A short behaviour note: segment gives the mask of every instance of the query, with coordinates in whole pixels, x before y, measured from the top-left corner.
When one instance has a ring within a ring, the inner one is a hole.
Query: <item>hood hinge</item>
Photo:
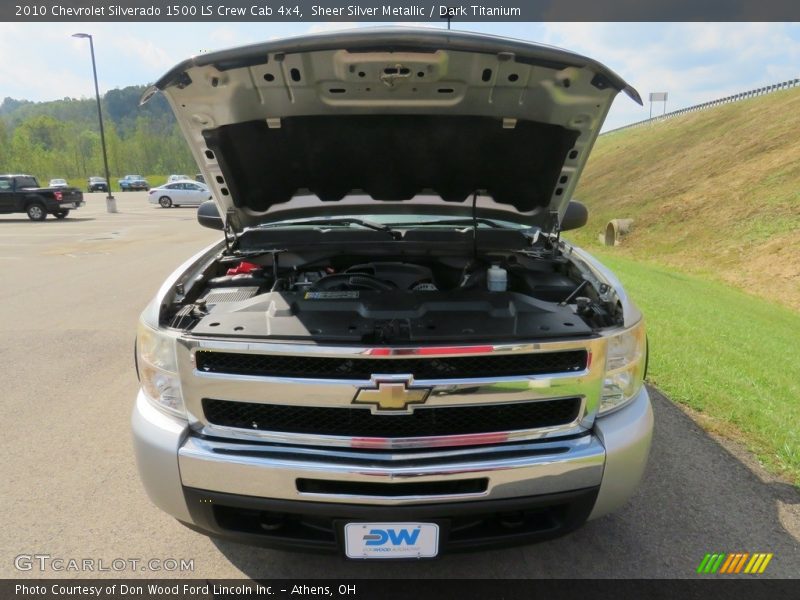
[[[232,253],[234,251],[238,241],[236,234],[237,229],[236,224],[236,212],[233,208],[229,208],[226,215],[223,232],[225,241],[226,249],[228,253]]]
[[[550,235],[553,252],[553,258],[557,258],[558,254],[560,242],[560,220],[558,211],[550,211],[549,216],[548,228],[547,230]]]
[[[560,223],[559,212],[555,210],[551,210],[548,215],[548,220],[547,227],[546,231],[551,235],[555,235],[557,238],[560,234]]]

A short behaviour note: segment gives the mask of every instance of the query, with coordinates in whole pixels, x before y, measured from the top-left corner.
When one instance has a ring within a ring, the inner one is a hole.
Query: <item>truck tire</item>
[[[172,200],[167,196],[163,196],[159,198],[159,205],[163,208],[170,208],[172,205]]]
[[[58,220],[64,219],[69,215],[70,211],[69,209],[65,209],[67,210],[63,210],[55,212],[54,215]]]
[[[26,212],[30,220],[37,221],[42,221],[46,219],[47,213],[43,204],[39,202],[32,202],[26,207]]]

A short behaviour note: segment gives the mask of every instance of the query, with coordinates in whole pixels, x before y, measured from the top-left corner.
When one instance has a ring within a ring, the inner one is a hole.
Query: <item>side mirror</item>
[[[220,230],[224,230],[224,222],[220,216],[216,205],[214,201],[206,201],[199,205],[197,212],[197,221],[203,226],[211,229]]]
[[[560,230],[565,231],[577,229],[582,227],[588,222],[588,210],[585,205],[578,201],[571,200],[568,205],[565,213],[560,225]]]

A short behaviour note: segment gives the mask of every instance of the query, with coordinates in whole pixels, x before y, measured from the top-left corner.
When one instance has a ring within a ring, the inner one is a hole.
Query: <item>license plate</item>
[[[349,523],[345,525],[345,553],[348,558],[361,559],[389,559],[412,558],[428,558],[438,556],[439,528],[437,524],[429,523],[384,523]]]

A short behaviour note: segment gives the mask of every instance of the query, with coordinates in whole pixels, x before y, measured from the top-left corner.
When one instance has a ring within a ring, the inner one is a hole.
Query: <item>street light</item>
[[[84,33],[76,33],[71,36],[77,38],[89,38],[95,90],[100,131],[101,142],[105,173],[107,185],[107,196],[106,201],[108,213],[116,213],[117,211],[115,199],[111,192],[111,181],[109,172],[106,148],[100,98],[99,91],[92,35]]]

